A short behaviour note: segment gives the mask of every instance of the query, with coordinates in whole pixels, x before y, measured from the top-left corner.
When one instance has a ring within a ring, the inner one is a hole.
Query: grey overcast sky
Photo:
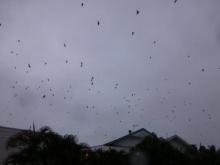
[[[28,128],[34,122],[37,127],[48,125],[58,132],[78,135],[79,140],[92,145],[101,144],[119,137],[127,133],[129,129],[135,130],[143,127],[164,137],[178,134],[190,143],[203,144],[207,145],[214,144],[220,147],[220,35],[220,0],[178,0],[175,4],[173,0],[54,0],[0,0],[0,125],[21,128]]]

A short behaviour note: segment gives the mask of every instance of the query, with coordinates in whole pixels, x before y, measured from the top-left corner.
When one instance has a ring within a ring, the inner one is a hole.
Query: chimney
[[[130,130],[127,132],[130,134],[133,132]]]

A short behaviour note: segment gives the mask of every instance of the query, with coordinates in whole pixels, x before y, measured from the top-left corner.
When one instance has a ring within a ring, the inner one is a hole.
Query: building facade
[[[9,137],[12,137],[10,136],[14,135],[20,131],[22,130],[20,129],[12,128],[0,126],[0,165],[2,165],[3,162],[7,155],[10,154],[11,151],[8,151],[6,148],[6,143]]]
[[[143,128],[133,132],[129,132],[128,135],[126,135],[122,137],[107,143],[106,143],[102,145],[92,147],[92,150],[96,150],[100,149],[105,151],[111,149],[115,149],[113,150],[120,151],[129,152],[130,149],[138,144],[147,136],[152,136],[152,133]]]
[[[154,135],[154,133],[152,133],[143,128],[133,132],[129,132],[129,134],[117,139],[99,146],[94,146],[93,145],[92,150],[98,150],[100,149],[104,151],[113,149],[114,150],[118,151],[129,152],[132,147],[134,147],[142,141],[146,136],[153,137]],[[165,139],[162,138],[162,139],[170,143],[170,145],[181,152],[185,152],[186,150],[190,145],[177,135],[175,135]]]

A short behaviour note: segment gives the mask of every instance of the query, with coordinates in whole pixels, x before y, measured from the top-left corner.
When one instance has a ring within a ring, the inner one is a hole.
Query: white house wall
[[[141,138],[145,138],[147,136],[153,136],[151,134],[145,131],[142,131],[138,132],[134,134],[131,135],[137,137]]]
[[[19,131],[21,130],[9,128],[3,127],[0,126],[0,165],[2,165],[3,160],[4,160],[9,152],[6,149],[6,142],[9,137],[15,134]]]
[[[125,138],[121,140],[119,140],[119,141],[114,143],[114,146],[129,147],[133,147],[140,143],[143,139],[141,138],[140,138],[129,137]]]

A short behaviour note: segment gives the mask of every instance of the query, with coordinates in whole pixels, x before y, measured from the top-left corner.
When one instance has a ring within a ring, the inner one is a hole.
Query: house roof
[[[104,150],[108,149],[112,149],[121,150],[126,152],[130,150],[129,149],[135,146],[139,143],[146,137],[153,137],[154,135],[154,133],[147,130],[143,128],[133,132],[128,132],[130,133],[117,139],[99,146],[93,146],[92,149],[104,149]],[[159,139],[163,141],[169,142],[173,147],[177,147],[177,149],[184,152],[184,150],[190,147],[191,145],[177,135],[174,135],[166,139],[161,137]]]
[[[166,139],[168,142],[176,141],[183,144],[183,145],[190,146],[190,144],[188,143],[180,137],[178,135],[174,135]]]
[[[0,129],[4,129],[18,131],[22,131],[24,129],[10,127],[2,126],[0,124]]]
[[[152,135],[152,133],[147,130],[143,128],[142,128],[138,130],[130,133],[117,139],[110,142],[104,144],[104,145],[109,146],[110,146],[116,143],[117,142],[118,142],[129,137],[131,137],[142,138],[140,137],[134,136],[139,134],[137,133],[141,133],[141,132],[149,134],[147,135]]]

